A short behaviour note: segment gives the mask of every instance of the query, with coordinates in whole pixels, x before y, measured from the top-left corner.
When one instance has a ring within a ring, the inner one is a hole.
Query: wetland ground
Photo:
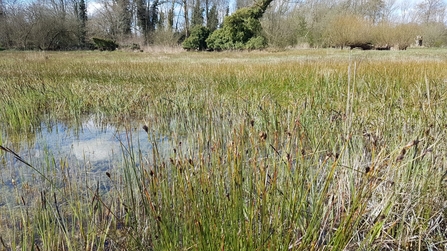
[[[406,51],[371,51],[316,49],[273,52],[255,52],[189,53],[172,50],[157,50],[141,53],[119,51],[113,52],[32,52],[0,51],[0,173],[0,250],[445,250],[447,246],[447,146],[445,142],[447,126],[447,49],[410,49]],[[93,148],[82,153],[96,152],[120,158],[95,170],[95,162],[76,155],[74,144],[67,153],[57,138],[82,139],[84,130],[90,126],[101,132],[111,132],[112,138],[101,133],[78,144]],[[43,147],[36,156],[35,143],[54,147]],[[48,132],[56,137],[45,138]],[[114,151],[107,150],[115,143]]]

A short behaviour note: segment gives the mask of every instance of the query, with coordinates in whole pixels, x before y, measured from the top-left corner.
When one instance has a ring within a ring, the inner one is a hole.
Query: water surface
[[[137,122],[129,123],[129,126],[119,128],[112,125],[100,125],[92,119],[88,119],[78,127],[74,128],[62,123],[57,123],[50,127],[44,125],[32,141],[14,142],[3,135],[3,145],[14,151],[25,161],[31,164],[37,171],[27,166],[9,153],[0,153],[3,159],[0,163],[0,175],[3,185],[10,186],[39,175],[40,172],[61,172],[68,168],[73,172],[86,172],[91,176],[100,175],[106,172],[113,172],[118,168],[122,168],[131,157],[135,160],[137,165],[140,161],[151,162],[154,145],[155,143],[160,156],[168,156],[170,147],[168,137],[149,133],[143,130],[143,124]]]

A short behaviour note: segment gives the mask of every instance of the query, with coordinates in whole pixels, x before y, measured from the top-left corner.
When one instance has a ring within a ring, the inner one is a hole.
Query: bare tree
[[[295,9],[296,3],[292,4],[287,0],[274,0],[271,4],[264,15],[262,19],[262,24],[264,32],[269,43],[271,45],[282,48],[296,45],[299,34],[299,28],[300,28],[298,23],[300,19],[299,14]]]
[[[185,37],[188,37],[189,35],[189,28],[190,30],[189,23],[189,18],[188,11],[189,7],[188,2],[187,0],[182,0],[183,8],[184,19],[184,23]]]
[[[204,24],[211,30],[218,29],[225,17],[236,9],[245,6],[252,6],[255,0],[230,0],[214,0],[97,0],[103,5],[89,16],[87,21],[86,0],[0,0],[0,46],[6,48],[35,49],[61,49],[85,47],[90,38],[97,37],[123,42],[130,38],[142,38],[146,44],[158,43],[176,44],[181,40],[179,36],[188,37],[193,24]],[[420,0],[415,4],[410,5],[407,1],[389,0],[274,0],[261,20],[264,36],[270,44],[281,47],[290,46],[305,42],[314,46],[326,46],[335,41],[340,45],[346,43],[346,34],[350,32],[348,23],[346,28],[334,27],[334,23],[343,23],[343,19],[334,21],[337,16],[353,16],[358,17],[372,27],[380,27],[373,33],[380,37],[372,40],[387,44],[391,37],[381,36],[379,32],[387,30],[396,31],[395,26],[414,22],[426,28],[423,35],[427,45],[434,46],[442,45],[445,34],[446,5],[445,0]],[[399,30],[406,30],[414,26],[400,26]]]
[[[371,23],[376,24],[384,18],[385,2],[384,0],[370,0],[365,2],[364,2],[362,6],[362,13]]]
[[[94,17],[91,18],[90,27],[93,36],[96,36],[116,40],[120,37],[119,13],[119,7],[115,2],[111,2],[107,0],[101,1],[101,8],[96,12]]]
[[[444,1],[442,0],[423,0],[423,1],[416,5],[416,12],[418,21],[425,23],[436,22],[443,23],[445,20],[446,9],[446,5]]]

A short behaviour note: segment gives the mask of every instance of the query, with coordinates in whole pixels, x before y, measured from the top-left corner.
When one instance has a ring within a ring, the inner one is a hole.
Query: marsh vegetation
[[[398,250],[443,250],[447,247],[446,218],[446,127],[447,59],[445,50],[412,49],[405,51],[354,51],[325,49],[276,52],[244,52],[198,53],[155,51],[149,53],[111,52],[78,52],[62,53],[5,51],[0,53],[0,70],[1,172],[12,173],[10,178],[3,176],[0,186],[0,249],[5,250]],[[76,130],[87,116],[99,126],[112,125],[125,132],[120,141],[121,160],[91,176],[89,163],[73,162],[64,156],[46,152],[43,161],[22,153],[23,143],[31,143],[43,129],[59,123]],[[147,140],[152,146],[149,152],[134,139],[135,130],[147,132]],[[160,147],[160,136],[170,143]]]

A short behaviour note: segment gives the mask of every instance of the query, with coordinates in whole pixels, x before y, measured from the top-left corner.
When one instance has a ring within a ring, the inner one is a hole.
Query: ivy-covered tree
[[[269,5],[274,0],[262,0],[249,7],[241,8],[231,15],[225,18],[222,29],[215,30],[206,41],[209,48],[216,50],[239,49],[259,49],[264,48],[267,44],[266,40],[262,33],[262,27],[259,19],[261,18]]]

